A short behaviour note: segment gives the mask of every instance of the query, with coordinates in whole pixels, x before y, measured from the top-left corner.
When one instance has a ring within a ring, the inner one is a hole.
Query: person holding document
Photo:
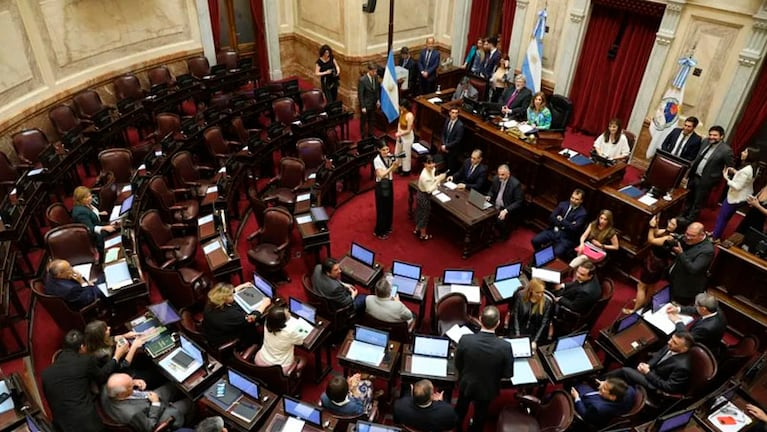
[[[272,308],[266,316],[266,331],[264,337],[263,345],[256,355],[255,360],[256,365],[263,366],[281,365],[285,374],[289,374],[293,367],[299,368],[306,361],[301,357],[296,358],[294,354],[294,346],[302,344],[308,333],[300,324],[297,319],[292,318],[288,308],[282,306]]]
[[[559,304],[577,313],[582,314],[588,312],[601,295],[601,289],[600,284],[595,274],[595,265],[589,261],[585,261],[576,268],[575,273],[575,280],[568,283],[561,283],[554,286],[554,293]]]
[[[418,192],[416,196],[416,211],[415,215],[416,225],[413,234],[417,236],[422,240],[428,240],[433,237],[427,233],[427,227],[431,210],[431,195],[445,179],[446,173],[436,175],[436,163],[431,155],[425,155],[423,163],[423,168],[417,184],[418,188]]]
[[[75,271],[68,261],[61,259],[54,259],[48,266],[48,271],[44,283],[44,292],[49,295],[63,298],[72,309],[79,310],[89,305],[100,298],[105,298],[104,294],[94,285],[89,282],[86,277]]]
[[[254,325],[262,316],[264,312],[271,304],[271,299],[265,297],[253,312],[248,315],[239,305],[235,304],[234,295],[235,289],[232,285],[225,283],[217,283],[208,293],[208,302],[203,313],[203,321],[202,325],[203,333],[211,346],[217,347],[235,338],[240,338],[240,346],[249,346],[260,341]]]
[[[595,263],[603,261],[606,257],[607,250],[616,251],[619,249],[619,240],[613,224],[613,214],[610,210],[604,209],[600,211],[598,218],[588,225],[581,237],[579,246],[575,249],[578,254],[569,264],[572,269],[576,268],[582,263],[588,260]],[[589,248],[586,242],[602,250],[600,251]]]
[[[509,315],[513,315],[510,323],[506,323],[509,330],[509,336],[513,337],[524,336],[529,336],[532,350],[535,351],[539,343],[547,341],[549,324],[553,313],[553,308],[551,300],[545,294],[545,284],[541,279],[533,278],[526,288],[516,291]]]

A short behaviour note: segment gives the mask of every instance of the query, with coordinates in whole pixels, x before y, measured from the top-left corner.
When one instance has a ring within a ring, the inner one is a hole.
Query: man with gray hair
[[[219,416],[212,416],[214,417],[209,417],[201,421],[194,430],[194,432],[227,432],[227,428],[225,426],[223,418]]]
[[[504,240],[508,238],[513,221],[517,220],[523,203],[523,194],[521,184],[516,178],[510,175],[509,165],[503,164],[498,167],[497,176],[493,179],[488,199],[499,212],[495,226],[501,239]]]
[[[667,312],[670,320],[676,324],[676,331],[689,331],[695,341],[704,345],[709,348],[715,356],[719,351],[722,337],[726,329],[726,320],[719,308],[718,301],[714,296],[707,293],[699,293],[695,298],[694,306],[682,306],[668,305]],[[687,329],[678,314],[693,316],[700,316]]]
[[[526,87],[526,79],[523,74],[519,74],[515,77],[514,86],[505,90],[501,98],[501,102],[503,103],[502,111],[504,115],[519,119],[526,119],[527,108],[528,108],[532,99],[532,93],[530,89]]]
[[[390,281],[390,276],[388,273],[385,277],[381,278],[375,286],[375,296],[370,295],[365,298],[366,305],[365,310],[367,314],[379,320],[389,322],[401,322],[405,321],[410,322],[414,319],[413,313],[400,301],[398,292],[392,295],[392,285]]]
[[[460,80],[460,81],[453,94],[452,99],[453,101],[465,98],[468,98],[476,100],[479,94],[478,90],[470,83],[470,79],[467,75]]]

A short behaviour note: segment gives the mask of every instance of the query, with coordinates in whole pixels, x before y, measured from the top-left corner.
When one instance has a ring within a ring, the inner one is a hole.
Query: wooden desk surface
[[[313,325],[313,330],[305,337],[301,347],[308,351],[313,351],[319,348],[325,340],[329,336],[331,321],[316,314],[316,325]]]
[[[416,303],[422,303],[426,300],[427,288],[431,277],[422,275],[421,280],[417,282],[413,295],[398,291],[397,295],[398,294],[401,300],[408,300],[412,301]]]
[[[657,342],[658,338],[655,332],[644,320],[641,319],[618,334],[613,334],[612,329],[608,327],[600,331],[599,336],[604,340],[622,356],[621,361],[625,361],[634,355]],[[638,344],[635,349],[634,343]]]
[[[374,365],[353,360],[346,357],[354,337],[354,329],[351,329],[339,348],[337,356],[339,363],[345,367],[368,372],[372,374],[392,378],[395,371],[395,367],[399,359],[401,343],[399,342],[390,340],[388,349],[383,359],[379,365]]]
[[[222,408],[220,405],[209,398],[208,393],[217,386],[219,382],[223,381],[228,383],[228,376],[223,376],[204,390],[201,403],[214,411],[236,426],[238,430],[245,431],[253,430],[258,425],[264,423],[267,416],[275,406],[280,397],[276,394],[270,391],[264,386],[259,385],[259,394],[260,398],[256,400],[244,393],[237,399],[226,409]],[[240,401],[253,406],[258,406],[261,408],[252,421],[248,422],[237,416],[232,414],[232,411]]]
[[[342,277],[345,281],[356,284],[371,289],[373,286],[383,274],[383,268],[381,264],[375,261],[375,267],[369,267],[353,258],[347,254],[340,258],[338,263],[342,270]],[[358,271],[355,272],[355,268],[361,268],[364,267],[363,275]],[[368,269],[370,270],[368,274]]]
[[[264,424],[265,426],[259,431],[271,431],[277,421],[281,421],[279,422],[285,421],[286,417],[283,408],[282,398],[278,397],[275,409],[271,413],[269,417]],[[301,431],[308,432],[321,432],[325,430],[331,431],[334,430],[337,423],[337,419],[323,410],[321,413],[322,424],[324,428],[317,428],[306,423]]]
[[[590,342],[586,341],[583,346],[583,348],[592,365],[592,369],[574,374],[564,375],[563,374],[552,352],[555,344],[551,344],[538,348],[540,355],[548,369],[553,382],[557,383],[580,376],[596,373],[602,370],[603,366],[592,346]]]

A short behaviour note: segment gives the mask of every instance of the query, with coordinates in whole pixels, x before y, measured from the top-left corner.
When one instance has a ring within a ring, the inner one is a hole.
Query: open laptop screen
[[[535,252],[534,258],[536,267],[541,267],[547,264],[555,259],[554,249],[552,245],[550,245],[540,250]]]
[[[415,335],[414,341],[413,352],[415,354],[433,357],[438,357],[447,358],[449,349],[449,338],[443,337],[438,337],[419,335]]]
[[[615,328],[615,333],[619,333],[628,328],[634,324],[640,319],[640,314],[632,313],[621,319],[615,324],[617,324]]]
[[[303,303],[294,298],[290,297],[289,300],[289,311],[313,324],[317,323],[316,322],[316,309],[309,305]]]
[[[473,270],[456,270],[448,269],[444,271],[443,278],[443,284],[472,285],[472,282],[474,274]]]
[[[496,268],[495,279],[496,282],[504,280],[511,279],[519,277],[521,270],[521,263],[514,263],[512,264],[499,266]]]
[[[388,343],[388,333],[383,331],[376,330],[368,327],[357,325],[355,332],[355,339],[361,342],[383,347],[386,347]]]
[[[658,419],[658,425],[657,432],[668,432],[682,427],[688,424],[690,420],[694,414],[695,410],[691,409],[689,410],[678,413],[672,414],[668,416],[662,417]]]
[[[286,415],[301,419],[317,427],[321,427],[321,413],[322,409],[312,405],[300,402],[300,401],[287,396],[283,396],[283,408]]]
[[[166,301],[156,304],[150,305],[147,307],[158,320],[164,325],[172,324],[180,321],[180,317],[173,307]]]
[[[255,383],[237,372],[233,370],[229,369],[228,372],[228,379],[230,384],[248,395],[255,400],[259,400],[260,395],[259,390],[259,386]]]
[[[254,286],[263,293],[265,297],[272,298],[274,294],[273,288],[271,284],[256,273],[254,271],[253,278]]]
[[[350,255],[354,258],[361,262],[362,262],[371,267],[374,266],[374,260],[375,254],[374,252],[363,247],[356,243],[352,242],[351,247],[351,251]]]
[[[357,432],[399,432],[402,430],[396,427],[367,422],[365,421],[358,421],[356,429]]]
[[[653,312],[657,312],[661,307],[667,304],[671,301],[670,294],[670,287],[667,286],[653,295],[652,300],[652,308]]]
[[[583,332],[572,335],[561,337],[556,341],[555,352],[560,351],[581,347],[582,347],[585,342],[587,336],[587,332]]]
[[[394,259],[392,267],[392,273],[397,276],[405,277],[411,279],[419,280],[421,276],[421,267],[417,265],[410,264],[395,260]]]
[[[121,204],[119,215],[121,216],[131,210],[134,198],[134,194],[130,194]]]
[[[181,347],[186,353],[197,361],[200,365],[204,365],[203,355],[202,351],[195,346],[192,342],[182,335],[179,338]]]

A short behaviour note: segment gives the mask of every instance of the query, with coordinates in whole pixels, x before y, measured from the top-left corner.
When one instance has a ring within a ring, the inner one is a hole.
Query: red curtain
[[[603,132],[609,120],[614,117],[620,118],[625,126],[628,121],[660,23],[660,18],[633,14],[596,4],[593,9],[570,94],[573,105],[572,128],[591,134],[597,134]],[[614,59],[608,59],[608,53],[615,42],[619,44]],[[619,37],[621,29],[624,33]]]
[[[739,155],[743,149],[747,147],[751,142],[767,120],[767,106],[764,102],[767,98],[767,74],[763,63],[759,76],[752,89],[749,100],[742,112],[741,117],[736,125],[732,141],[732,147],[735,155]]]
[[[208,0],[208,5],[209,13],[211,24],[212,34],[214,42],[215,51],[218,52],[220,45],[220,34],[221,30],[220,25],[220,14],[219,9],[218,0]]]
[[[269,69],[268,55],[265,30],[265,21],[263,5],[263,0],[250,0],[250,6],[254,27],[255,37],[254,56],[256,65],[255,66],[259,72],[260,81],[265,82],[270,80]]]
[[[476,41],[481,37],[485,37],[487,29],[487,22],[490,11],[490,0],[473,0],[470,17],[470,23],[467,38],[467,52],[472,46],[476,45]]]
[[[511,33],[514,21],[516,6],[516,0],[505,0],[502,7],[501,28],[501,39],[502,51],[505,53],[509,51]],[[476,41],[475,37],[474,41]]]

